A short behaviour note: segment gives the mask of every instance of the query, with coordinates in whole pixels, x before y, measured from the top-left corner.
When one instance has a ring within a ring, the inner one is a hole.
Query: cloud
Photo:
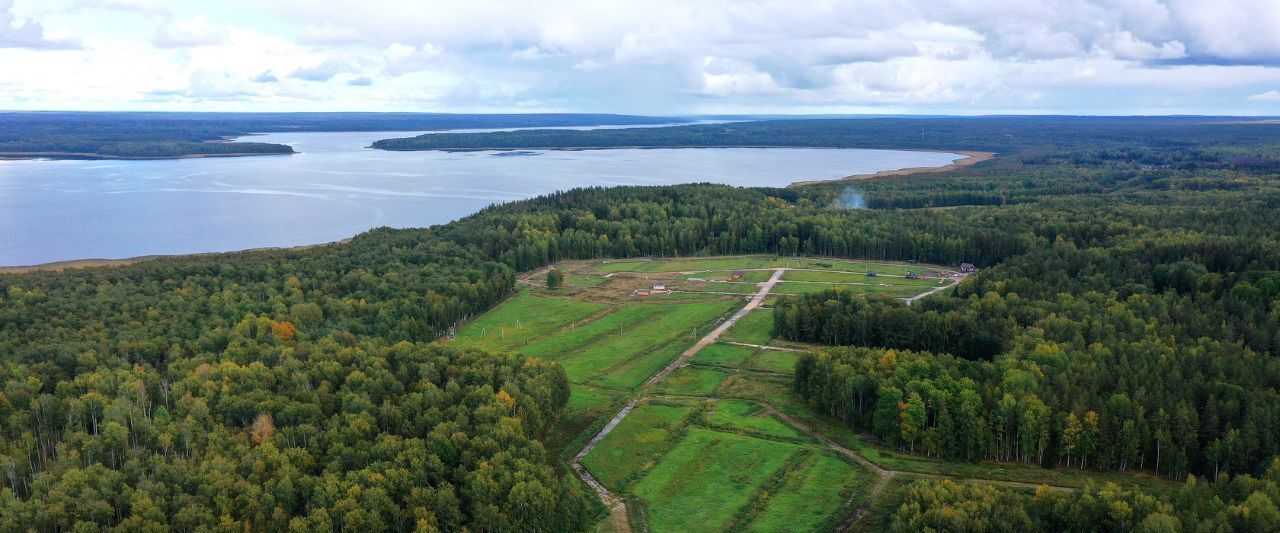
[[[36,21],[29,19],[18,19],[13,12],[13,0],[0,0],[0,48],[19,48],[43,50],[76,49],[81,47],[80,40],[73,38],[51,38],[47,36],[43,25]]]
[[[169,14],[168,10],[160,0],[78,0],[74,5],[79,8],[91,8],[114,11],[119,11],[149,14]]]
[[[1140,61],[1165,60],[1173,60],[1182,59],[1187,57],[1186,47],[1182,42],[1174,40],[1165,42],[1158,45],[1138,39],[1131,33],[1127,31],[1120,31],[1111,36],[1108,48],[1113,55],[1119,59]]]
[[[210,23],[205,16],[197,16],[192,18],[168,21],[157,29],[151,41],[154,46],[161,48],[180,48],[221,45],[227,42],[230,36],[230,32],[227,28]]]
[[[365,2],[354,8],[338,2],[225,0],[215,5],[188,0],[62,0],[74,9],[23,11],[41,2],[0,0],[0,48],[18,41],[33,49],[83,41],[87,48],[73,54],[43,54],[23,49],[0,49],[0,108],[8,95],[41,95],[58,102],[124,99],[165,90],[184,102],[242,94],[242,106],[268,109],[296,101],[331,109],[502,110],[506,108],[671,113],[725,109],[814,112],[856,109],[886,112],[959,112],[1036,110],[1138,112],[1133,106],[1155,102],[1170,112],[1260,112],[1247,95],[1269,94],[1280,82],[1280,0],[829,0],[797,8],[792,0],[658,0],[609,2],[468,0],[464,2]],[[236,27],[219,26],[229,13],[235,13]]]
[[[290,77],[303,80],[317,82],[325,82],[340,74],[351,71],[351,66],[345,62],[331,59],[328,59],[318,64],[294,70],[290,75]]]
[[[297,32],[297,41],[302,44],[315,45],[337,45],[358,43],[364,41],[364,36],[361,31],[349,27],[336,25],[330,22],[325,22],[318,25],[307,25]]]
[[[425,70],[436,67],[444,56],[443,48],[428,42],[419,46],[415,46],[393,43],[383,50],[382,55],[385,61],[387,72],[392,75],[398,75]]]
[[[1264,92],[1251,95],[1246,99],[1250,102],[1264,102],[1269,103],[1276,102],[1280,102],[1280,90],[1271,90]]]

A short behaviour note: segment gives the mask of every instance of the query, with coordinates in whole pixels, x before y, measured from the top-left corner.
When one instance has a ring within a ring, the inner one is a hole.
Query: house
[[[916,273],[912,271],[908,271],[905,276],[906,279],[913,280],[919,279],[919,277]]]
[[[971,273],[976,271],[976,267],[971,263],[961,263],[959,268],[961,273]]]
[[[729,279],[729,281],[735,281],[740,280],[744,275],[744,270],[733,270]]]

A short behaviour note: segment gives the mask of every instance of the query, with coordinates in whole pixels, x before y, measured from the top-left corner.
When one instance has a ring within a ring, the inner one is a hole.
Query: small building
[[[919,277],[916,273],[912,271],[908,271],[905,276],[906,279],[913,280],[919,279]]]
[[[667,289],[664,283],[654,283],[652,289],[652,291],[666,291]]]
[[[971,263],[961,263],[959,268],[961,273],[971,273],[976,271],[976,267]]]
[[[730,276],[730,281],[736,281],[742,279],[744,275],[744,270],[733,270]]]
[[[866,273],[866,277],[877,277],[877,272],[873,271],[869,271]]]

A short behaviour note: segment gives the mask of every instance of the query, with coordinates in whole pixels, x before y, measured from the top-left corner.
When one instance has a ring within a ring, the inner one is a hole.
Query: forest
[[[1167,133],[1071,140],[1055,150],[992,145],[1005,156],[985,164],[944,174],[778,189],[703,184],[579,189],[491,207],[450,224],[418,229],[375,229],[344,243],[307,248],[153,259],[126,266],[0,275],[0,517],[38,529],[307,529],[557,531],[586,529],[601,512],[598,501],[541,444],[566,406],[568,385],[560,365],[442,346],[433,341],[511,294],[516,275],[564,259],[757,253],[976,264],[981,269],[953,290],[910,304],[832,292],[778,301],[774,328],[785,338],[830,346],[801,358],[794,391],[811,406],[895,448],[960,461],[1004,461],[1050,468],[1147,472],[1182,481],[1201,505],[1187,508],[1175,495],[1153,494],[1140,519],[1193,530],[1202,519],[1249,525],[1238,509],[1277,502],[1274,464],[1280,427],[1280,226],[1275,125],[1243,124],[1192,127],[1171,119]],[[1043,497],[1043,509],[1026,510],[1023,493],[926,486],[901,493],[894,517],[903,531],[955,517],[916,514],[937,498],[981,509],[992,499],[1016,528],[1068,529],[1107,500],[1093,492]],[[862,195],[870,209],[850,209],[843,197]]]
[[[295,152],[291,147],[279,144],[246,142],[221,142],[226,138],[243,136],[252,133],[300,131],[417,131],[462,128],[550,127],[678,123],[686,120],[677,118],[598,114],[451,114],[425,113],[190,113],[168,112],[0,112],[0,157],[93,158],[167,158],[190,156],[289,154]]]
[[[1191,158],[1220,144],[1247,145],[1266,144],[1274,140],[1279,124],[1238,117],[1050,117],[981,116],[977,117],[784,119],[740,121],[655,128],[632,128],[585,130],[528,130],[497,132],[432,134],[414,137],[386,139],[375,142],[373,148],[388,150],[575,149],[630,147],[659,148],[705,147],[805,147],[976,150],[1018,154],[1028,158],[1065,154],[1088,158],[1092,150],[1140,148],[1148,152],[1177,149],[1176,158]],[[1124,142],[1141,138],[1139,145]]]

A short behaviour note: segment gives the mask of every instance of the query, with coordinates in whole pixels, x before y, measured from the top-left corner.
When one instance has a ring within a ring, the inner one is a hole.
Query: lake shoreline
[[[235,250],[173,254],[155,254],[113,259],[103,258],[74,259],[27,265],[0,266],[0,274],[18,274],[42,271],[59,271],[84,268],[109,267],[125,266],[155,259],[177,258],[274,250],[301,250],[350,242],[350,238],[335,241],[295,246],[265,247],[255,247]],[[898,150],[903,151],[946,153],[966,156],[947,165],[936,167],[910,167],[849,176],[840,178],[794,182],[788,187],[794,187],[854,180],[861,180],[882,177],[944,172],[970,166],[993,158],[996,154],[991,152],[935,150]],[[786,148],[784,147],[744,147],[738,148]],[[290,155],[288,154],[247,154],[251,155]]]
[[[947,165],[936,167],[914,167],[880,171],[874,173],[850,175],[843,178],[828,180],[811,180],[795,182],[788,187],[794,187],[823,184],[845,181],[856,181],[895,176],[903,176],[928,173],[935,173],[951,171],[970,166],[995,158],[998,154],[994,152],[988,152],[957,150],[953,151],[945,150],[907,150],[914,151],[935,152],[956,154],[966,156]]]
[[[21,274],[33,272],[57,272],[67,270],[102,267],[115,267],[126,266],[152,260],[182,258],[267,251],[297,251],[348,243],[353,238],[347,238],[336,241],[296,246],[266,247],[259,247],[236,250],[205,252],[198,252],[179,254],[164,254],[146,255],[127,258],[115,259],[94,258],[66,260],[32,265],[16,266],[0,266],[0,275],[7,274]]]

